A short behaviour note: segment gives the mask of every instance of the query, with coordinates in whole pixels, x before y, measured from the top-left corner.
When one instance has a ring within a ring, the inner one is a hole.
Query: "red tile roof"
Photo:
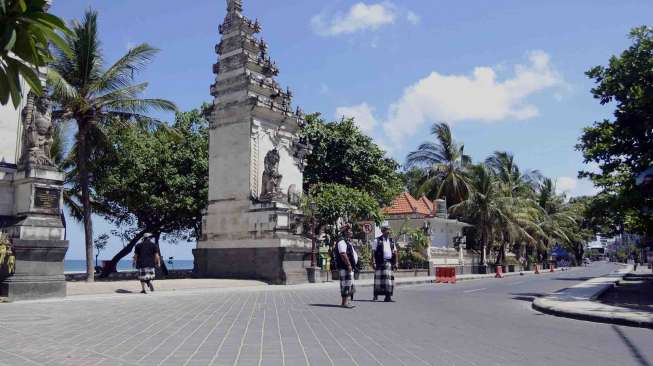
[[[404,192],[395,198],[390,206],[383,209],[383,213],[390,215],[405,215],[420,214],[426,216],[434,216],[436,212],[436,204],[424,196],[417,200],[407,192]]]

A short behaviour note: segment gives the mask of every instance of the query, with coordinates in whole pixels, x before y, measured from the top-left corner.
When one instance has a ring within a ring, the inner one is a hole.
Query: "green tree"
[[[633,44],[619,55],[611,57],[607,66],[597,66],[585,73],[597,84],[591,91],[594,96],[603,105],[611,105],[615,107],[614,118],[595,122],[593,126],[585,128],[577,148],[582,152],[585,163],[592,163],[598,166],[598,171],[581,171],[578,176],[590,178],[595,185],[601,189],[601,203],[611,205],[610,210],[616,213],[617,222],[613,225],[631,232],[647,232],[650,236],[653,231],[653,217],[650,210],[643,209],[653,207],[653,197],[646,197],[639,192],[635,184],[635,177],[653,164],[653,28],[644,26],[633,29],[630,34]]]
[[[424,143],[408,155],[406,164],[408,168],[420,167],[425,173],[425,178],[419,191],[429,193],[432,199],[445,197],[449,203],[454,204],[462,202],[467,196],[469,189],[465,171],[471,163],[471,158],[464,153],[464,145],[457,143],[453,138],[449,125],[443,122],[434,124],[431,129],[431,133],[437,141]]]
[[[337,226],[339,222],[354,222],[364,220],[370,220],[380,223],[383,217],[379,204],[374,197],[363,191],[335,183],[319,183],[312,186],[308,194],[303,198],[302,206],[305,212],[314,217],[317,223],[316,228],[316,233],[325,232],[328,236],[328,240],[329,244],[337,238]]]
[[[304,190],[308,191],[315,185],[325,183],[335,183],[365,192],[372,197],[382,206],[389,205],[392,201],[403,189],[401,177],[397,171],[399,166],[397,162],[386,156],[385,152],[376,145],[371,138],[363,134],[355,124],[353,119],[344,119],[337,122],[327,123],[317,114],[307,116],[307,124],[300,130],[300,136],[312,146],[312,153],[308,156],[306,168],[304,172]]]
[[[536,186],[542,179],[541,173],[536,170],[522,172],[516,163],[513,154],[503,151],[495,151],[491,156],[487,158],[485,163],[494,173],[501,183],[506,195],[514,197],[532,197]]]
[[[95,260],[95,265],[97,268],[98,264],[98,258],[100,254],[100,252],[104,250],[107,246],[110,238],[108,234],[103,234],[94,239],[94,247],[96,251]]]
[[[49,6],[45,0],[0,0],[0,104],[5,105],[11,99],[15,108],[19,106],[24,92],[21,85],[20,78],[24,80],[35,94],[42,95],[42,83],[39,76],[39,68],[44,67],[53,59],[49,47],[50,42],[58,45],[62,51],[70,52],[65,42],[57,33],[57,30],[65,34],[72,34],[61,19],[47,12]]]
[[[189,112],[177,113],[175,123],[170,127],[161,124],[153,127],[143,123],[132,126],[113,125],[104,127],[107,137],[111,144],[103,156],[93,161],[90,167],[94,177],[94,200],[102,207],[99,213],[119,227],[131,227],[131,237],[128,244],[115,255],[103,276],[110,274],[119,260],[130,253],[138,241],[147,233],[152,234],[158,243],[160,237],[175,241],[190,241],[199,239],[202,234],[201,228],[202,212],[207,207],[208,187],[208,124],[202,111],[194,110]]]
[[[93,259],[92,208],[89,169],[89,161],[94,147],[90,143],[94,136],[101,136],[103,132],[102,126],[136,120],[149,120],[143,114],[153,110],[176,110],[175,104],[161,99],[143,99],[138,96],[147,88],[147,83],[133,84],[135,74],[143,69],[158,51],[144,43],[131,49],[111,66],[105,69],[97,27],[97,12],[88,9],[82,22],[73,22],[73,34],[65,37],[66,47],[71,49],[72,53],[66,53],[63,45],[56,45],[56,57],[49,70],[49,85],[51,96],[57,107],[53,112],[53,119],[61,121],[74,121],[77,127],[74,161],[81,193],[81,203],[85,236],[87,271],[88,281],[94,281]]]

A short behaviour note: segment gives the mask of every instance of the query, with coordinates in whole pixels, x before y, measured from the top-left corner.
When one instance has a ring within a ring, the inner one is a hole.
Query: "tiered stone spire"
[[[303,123],[303,114],[299,108],[293,112],[291,106],[292,94],[289,89],[283,90],[274,78],[279,72],[277,65],[273,62],[268,54],[268,46],[264,40],[254,36],[262,31],[258,20],[253,21],[242,15],[242,0],[227,0],[227,13],[223,23],[218,27],[223,39],[216,46],[216,52],[219,56],[219,60],[213,67],[213,71],[216,76],[216,81],[211,87],[211,95],[215,98],[214,105],[218,108],[235,102],[249,104],[254,107],[263,107],[284,115],[284,118],[294,117],[298,123]]]

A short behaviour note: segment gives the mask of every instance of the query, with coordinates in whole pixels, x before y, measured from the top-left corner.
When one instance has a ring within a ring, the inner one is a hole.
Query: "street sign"
[[[363,227],[363,231],[367,234],[369,234],[373,232],[374,228],[372,224],[370,223],[365,223],[361,226]]]

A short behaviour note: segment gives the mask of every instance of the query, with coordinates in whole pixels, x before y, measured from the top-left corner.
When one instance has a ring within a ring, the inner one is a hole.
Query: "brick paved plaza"
[[[172,292],[158,292],[150,295],[124,294],[81,296],[55,301],[0,304],[0,365],[343,365],[645,365],[653,359],[653,334],[651,330],[592,323],[544,315],[532,310],[529,303],[534,297],[570,286],[589,276],[601,274],[614,269],[609,265],[554,274],[468,281],[453,285],[419,285],[398,287],[396,303],[372,303],[370,288],[359,288],[355,310],[337,308],[338,290],[332,285],[243,289],[199,290]]]

